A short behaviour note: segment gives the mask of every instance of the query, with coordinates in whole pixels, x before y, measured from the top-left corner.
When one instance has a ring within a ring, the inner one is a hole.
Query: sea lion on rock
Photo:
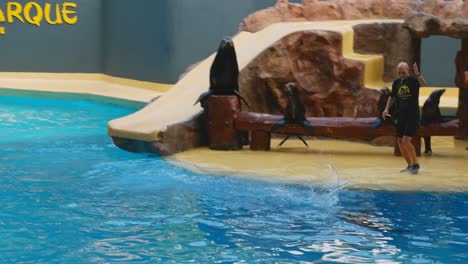
[[[313,130],[312,126],[305,116],[305,109],[303,104],[300,99],[297,91],[297,87],[295,83],[290,82],[286,84],[283,88],[287,96],[288,102],[284,112],[284,118],[276,122],[272,127],[271,132],[275,131],[279,128],[289,124],[295,124],[304,126],[309,135],[313,135]],[[298,138],[307,146],[309,145],[306,142],[301,136],[297,135]],[[278,145],[281,146],[287,139],[291,136],[289,135]]]
[[[421,125],[426,125],[434,123],[439,123],[443,122],[443,121],[439,106],[441,96],[443,95],[446,90],[444,89],[438,89],[440,90],[433,91],[425,102],[422,108]],[[431,144],[431,137],[424,137],[425,149],[424,153],[428,154],[432,153]]]
[[[210,69],[210,84],[209,91],[202,93],[195,103],[196,104],[211,95],[236,95],[248,106],[247,102],[245,100],[239,93],[238,77],[239,73],[238,65],[236,53],[232,39],[226,36],[220,43],[216,56]]]
[[[388,118],[385,120],[382,119],[382,114],[386,107],[387,102],[389,97],[391,96],[391,92],[389,88],[385,86],[380,89],[381,95],[378,102],[378,107],[379,115],[369,128],[371,130],[375,129],[379,127],[386,122],[392,123],[394,125],[397,118],[396,107],[396,103],[394,103],[391,107],[389,111],[390,118]]]

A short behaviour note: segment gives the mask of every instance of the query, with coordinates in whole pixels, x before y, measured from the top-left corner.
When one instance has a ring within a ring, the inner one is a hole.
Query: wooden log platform
[[[313,135],[309,135],[303,127],[299,125],[286,125],[276,130],[275,133],[280,134],[286,134],[344,139],[369,140],[381,136],[396,136],[396,129],[392,124],[386,123],[374,130],[369,129],[376,118],[320,117],[309,117],[308,120],[311,124],[314,130]],[[247,131],[251,132],[251,150],[270,150],[270,144],[266,144],[271,139],[271,129],[274,123],[282,118],[282,116],[249,112],[239,112],[235,122],[235,128],[240,131]],[[415,141],[424,136],[456,136],[458,129],[458,118],[450,121],[438,124],[432,124],[418,128]]]
[[[236,116],[241,110],[241,105],[238,96],[216,96],[212,95],[202,101],[202,106],[205,110],[207,121],[207,127],[209,143],[209,148],[216,150],[238,150],[242,148],[242,142],[241,135],[235,127],[234,122],[236,120]]]

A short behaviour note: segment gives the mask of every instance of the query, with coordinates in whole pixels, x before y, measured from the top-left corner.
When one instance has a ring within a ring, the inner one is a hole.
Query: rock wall
[[[391,19],[405,19],[406,27],[413,32],[419,37],[426,37],[432,34],[445,35],[457,38],[465,38],[468,34],[468,2],[461,0],[443,1],[445,0],[428,0],[424,1],[416,0],[324,0],[303,0],[301,4],[290,3],[286,0],[278,0],[275,6],[262,10],[256,12],[247,17],[241,24],[240,29],[249,32],[256,32],[274,23],[280,22],[301,21],[338,20],[386,18]]]
[[[144,141],[122,138],[112,136],[114,144],[120,148],[130,152],[144,152],[155,153],[159,155],[166,156],[170,155],[200,146],[206,145],[208,144],[205,115],[202,113],[192,119],[185,122],[171,125],[164,131],[160,132],[159,136],[160,140],[153,142]]]
[[[405,21],[406,27],[414,33],[418,37],[427,37],[431,35],[443,35],[456,38],[464,38],[468,37],[468,2],[461,0],[444,1],[442,0],[427,0],[419,4],[416,10],[412,10],[406,14]]]
[[[307,116],[324,117],[362,117],[377,116],[378,112],[376,105],[381,92],[363,87],[363,74],[364,66],[361,62],[347,59],[342,56],[342,37],[339,33],[327,31],[308,31],[290,34],[279,41],[262,53],[240,72],[239,79],[240,91],[249,103],[251,111],[275,114],[280,114],[286,106],[287,100],[282,91],[284,84],[288,82],[297,82],[300,97],[305,106]]]
[[[384,74],[383,78],[385,82],[392,82],[396,77],[396,66],[399,62],[404,61],[409,63],[416,62],[420,65],[420,53],[421,41],[419,38],[415,38],[409,31],[403,28],[401,23],[378,23],[374,24],[362,24],[354,26],[354,51],[358,53],[367,54],[378,54],[384,56]]]

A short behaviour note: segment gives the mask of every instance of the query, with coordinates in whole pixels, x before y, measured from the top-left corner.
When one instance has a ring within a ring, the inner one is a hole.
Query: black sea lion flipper
[[[376,118],[369,128],[369,130],[373,130],[378,128],[379,127],[383,124],[383,119],[379,118]]]
[[[250,108],[248,103],[246,101],[240,94],[237,90],[234,90],[234,92],[245,104],[248,108]]]
[[[309,146],[305,140],[300,136],[297,136],[308,148]]]
[[[291,136],[287,135],[279,144],[278,146],[282,146],[289,138]]]
[[[274,133],[278,128],[283,127],[286,123],[287,122],[283,119],[281,119],[274,123],[271,129],[271,132]]]
[[[308,135],[312,135],[314,134],[314,130],[312,126],[308,120],[306,119],[304,119],[303,124],[303,125],[305,128]]]
[[[200,102],[207,97],[213,94],[213,92],[212,91],[208,91],[203,93],[202,93],[194,104],[195,105]]]
[[[432,154],[431,143],[431,137],[424,137],[425,149],[424,153],[427,154]]]

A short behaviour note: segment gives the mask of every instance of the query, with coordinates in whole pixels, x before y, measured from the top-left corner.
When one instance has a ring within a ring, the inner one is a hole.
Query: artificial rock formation
[[[204,114],[200,114],[188,121],[171,125],[164,131],[159,132],[158,136],[160,140],[152,142],[130,139],[126,138],[112,137],[114,144],[120,148],[130,152],[146,152],[155,153],[164,156],[166,156],[185,151],[199,146],[206,145],[208,141]]]
[[[375,23],[373,24],[359,24],[353,27],[354,33],[354,51],[363,54],[374,54],[383,55],[384,59],[384,73],[383,80],[386,82],[392,82],[396,77],[395,67],[400,61],[413,62],[417,62],[420,66],[420,60],[419,56],[420,52],[420,39],[416,38],[407,30],[403,28],[401,23]]]
[[[278,114],[286,107],[287,100],[281,89],[285,83],[294,82],[298,84],[300,97],[306,108],[306,116],[325,117],[363,117],[374,116],[378,114],[376,104],[381,92],[363,88],[363,63],[344,58],[341,53],[342,38],[340,33],[325,31],[308,31],[295,33],[288,35],[262,53],[240,72],[239,81],[241,94],[246,98],[250,106],[249,111]]]
[[[247,17],[242,23],[240,29],[244,31],[252,32],[256,32],[274,23],[280,22],[303,21],[338,20],[365,19],[405,19],[406,27],[412,31],[419,37],[423,37],[435,34],[461,38],[466,37],[468,33],[467,27],[468,9],[468,2],[461,0],[443,1],[445,0],[428,0],[424,1],[416,0],[327,0],[303,0],[301,4],[290,3],[286,0],[278,0],[275,6],[262,10],[256,12]]]
[[[455,38],[464,38],[468,37],[468,2],[460,0],[447,1],[439,0],[428,0],[419,4],[417,9],[406,14],[405,21],[405,26],[419,37],[427,37],[431,35],[443,35]]]

